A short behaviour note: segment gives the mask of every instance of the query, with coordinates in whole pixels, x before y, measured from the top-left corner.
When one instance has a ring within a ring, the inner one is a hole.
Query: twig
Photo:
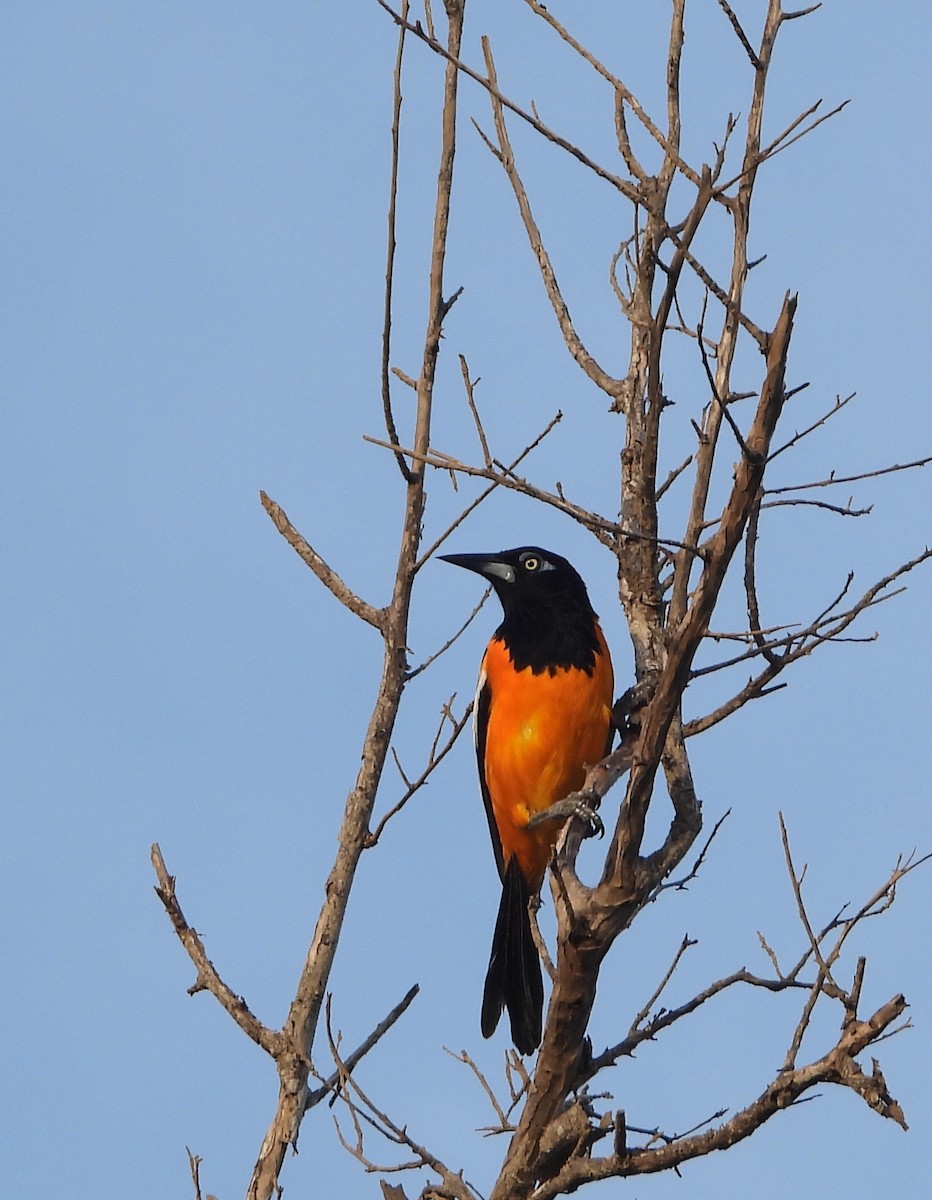
[[[194,1156],[186,1145],[185,1149],[188,1157],[189,1167],[195,1192],[195,1200],[202,1200],[202,1196],[199,1177],[199,1170],[202,1160],[200,1156]]]
[[[416,667],[407,672],[405,679],[409,682],[422,673],[454,644],[469,626],[481,610],[491,594],[492,587],[488,587],[483,593],[479,600],[460,627],[435,651]]]
[[[754,340],[763,352],[766,347],[767,334],[747,316],[740,306],[740,302],[722,287],[689,248],[682,246],[678,235],[675,230],[670,230],[668,235],[672,244],[682,251],[686,263],[704,286],[716,299],[725,311],[726,315],[737,321],[741,326]]]
[[[770,666],[782,669],[782,665],[771,647],[766,636],[760,631],[762,627],[756,579],[756,554],[761,504],[761,492],[759,491],[749,515],[745,538],[745,550],[744,581],[749,631],[758,650]]]
[[[694,460],[694,456],[690,454],[678,467],[672,469],[669,473],[666,479],[656,490],[656,500],[659,501],[672,484]]]
[[[188,990],[190,995],[205,990],[211,993],[246,1034],[272,1057],[276,1058],[287,1048],[283,1034],[266,1026],[255,1017],[242,997],[235,994],[221,978],[208,957],[204,945],[196,931],[188,923],[176,895],[174,877],[169,875],[158,842],[151,846],[151,862],[159,883],[155,890],[172,922],[176,933],[197,971],[196,981]]]
[[[819,942],[812,929],[801,891],[805,870],[798,876],[793,861],[783,814],[781,811],[778,815],[782,844],[786,866],[797,907],[797,911],[810,945],[813,956],[819,968],[819,979],[818,988],[831,998],[839,999],[844,995],[832,976],[830,966],[823,957]]]
[[[691,939],[685,934],[669,967],[652,994],[642,1008],[636,1015],[629,1029],[628,1036],[633,1037],[638,1033],[642,1025],[648,1018],[652,1009],[662,994],[688,949],[699,944],[697,939]]]
[[[494,459],[492,468],[477,467],[465,463],[451,455],[432,449],[420,453],[413,449],[399,446],[365,434],[364,441],[389,450],[400,450],[412,459],[441,470],[452,471],[474,477],[494,480],[497,485],[539,500],[565,513],[591,532],[603,544],[614,549],[617,537],[654,546],[667,546],[698,553],[700,547],[664,537],[653,537],[625,527],[567,500],[565,496],[537,487],[523,477],[517,475]],[[463,520],[461,515],[455,524]]]
[[[660,1010],[647,1024],[633,1030],[621,1041],[607,1048],[587,1064],[580,1077],[579,1084],[590,1080],[600,1071],[615,1064],[619,1058],[631,1056],[641,1043],[654,1040],[657,1034],[677,1023],[720,994],[740,983],[775,993],[792,990],[808,990],[811,985],[789,977],[770,979],[753,974],[744,967],[714,982],[683,1004],[671,1009]]]
[[[391,142],[391,162],[387,221],[386,266],[383,318],[381,369],[383,411],[389,441],[399,441],[392,408],[390,374],[392,316],[394,292],[394,263],[396,248],[396,217],[400,148],[400,123],[402,104],[401,81],[406,32],[403,25],[399,27],[397,52],[393,76],[393,88]],[[395,458],[405,482],[410,484],[412,476],[406,461],[402,455],[396,453]],[[407,18],[410,0],[402,0],[402,15]]]
[[[459,361],[468,405],[475,423],[485,466],[489,467],[492,461],[486,437],[475,401],[474,390],[475,382],[471,380],[465,355],[459,354]]]
[[[405,1012],[419,992],[419,984],[414,984],[402,999],[386,1016],[357,1048],[342,1062],[345,1072],[350,1073],[367,1053],[373,1048]],[[321,1086],[308,1094],[305,1106],[305,1111],[315,1106],[328,1096],[334,1096],[343,1076],[338,1069]]]
[[[421,556],[416,564],[418,570],[428,561],[437,550],[462,523],[471,512],[500,486],[502,481],[496,472],[492,471],[484,477],[492,478],[493,482],[471,502],[429,547]],[[544,428],[521,452],[506,469],[506,474],[511,475],[516,467],[537,447],[562,419],[562,412],[558,411]]]
[[[921,468],[932,462],[932,455],[904,464],[896,464],[886,467],[848,476],[836,476],[833,471],[826,479],[795,485],[790,485],[773,488],[767,488],[765,494],[770,496],[811,489],[850,483],[878,477],[897,472]]]
[[[702,363],[713,398],[730,427],[743,456],[748,457],[750,452],[741,431],[733,417],[727,402],[719,393],[714,375],[709,364],[704,342],[704,314],[708,297],[706,296],[703,303],[703,317],[697,325],[697,345],[699,349]]]
[[[768,461],[773,462],[777,457],[793,447],[800,441],[825,424],[842,409],[848,405],[856,396],[857,392],[853,392],[843,398],[836,395],[835,402],[832,408],[807,427],[797,432],[786,442],[775,450],[771,451]]]
[[[458,1200],[476,1200],[471,1191],[460,1175],[452,1171],[434,1154],[410,1137],[405,1127],[400,1126],[389,1117],[387,1113],[377,1107],[356,1081],[346,1061],[342,1059],[330,1023],[330,1014],[328,1005],[326,1027],[331,1054],[336,1065],[339,1080],[338,1093],[352,1115],[355,1123],[361,1116],[386,1139],[396,1145],[409,1148],[417,1158],[412,1162],[379,1167],[367,1159],[363,1153],[361,1128],[357,1123],[357,1147],[352,1147],[340,1135],[340,1139],[345,1148],[360,1161],[368,1172],[401,1171],[428,1167],[438,1173],[448,1194]]]
[[[832,613],[828,609],[805,629],[767,643],[770,650],[782,645],[788,647],[775,663],[770,663],[764,672],[752,678],[744,688],[709,714],[689,721],[684,727],[685,736],[690,737],[702,732],[721,721],[749,701],[769,693],[765,690],[774,677],[791,663],[810,654],[819,646],[832,642],[856,640],[873,641],[877,634],[862,639],[842,638],[842,634],[863,611],[891,599],[902,592],[902,588],[882,594],[891,583],[932,557],[932,549],[928,549],[869,588],[851,608],[842,613]],[[693,668],[691,679],[730,667],[759,655],[760,650],[756,647],[727,660],[704,667]]]
[[[553,266],[531,209],[527,193],[517,168],[505,121],[503,106],[498,94],[497,77],[489,39],[483,36],[482,46],[488,78],[494,91],[490,91],[498,146],[497,156],[512,188],[531,248],[537,260],[540,274],[566,346],[573,358],[593,383],[609,396],[615,398],[619,395],[620,382],[606,372],[586,348],[578,334],[559,286]]]
[[[283,509],[264,492],[260,491],[260,501],[278,530],[318,578],[342,604],[359,617],[384,633],[386,617],[386,610],[376,608],[363,600],[348,587],[341,578],[310,545],[291,523]]]
[[[447,755],[468,723],[473,710],[473,702],[470,700],[461,719],[454,720],[447,709],[441,719],[440,730],[447,719],[452,722],[453,727],[448,739],[437,753],[432,748],[428,762],[421,774],[411,782],[405,781],[407,785],[406,790],[400,798],[381,818],[377,824],[375,830],[368,834],[364,843],[366,849],[374,847],[379,841],[388,822],[400,812],[408,802],[427,782],[430,776]]]
[[[758,71],[761,67],[761,63],[757,54],[754,50],[737,17],[726,0],[718,0],[719,5],[728,18],[738,38],[746,52],[753,67]]]
[[[513,1127],[509,1123],[505,1113],[485,1076],[465,1049],[457,1054],[445,1047],[446,1052],[457,1061],[467,1065],[477,1080],[487,1096],[499,1122],[498,1128],[483,1130],[488,1133],[499,1133],[512,1131]]]
[[[667,880],[661,883],[656,890],[654,898],[663,891],[668,889],[679,890],[685,890],[688,884],[696,878],[705,860],[711,844],[730,815],[732,810],[728,808],[717,821],[702,847],[690,871],[682,878],[675,880]]]
[[[415,35],[432,50],[466,76],[483,87],[492,98],[528,124],[549,141],[558,146],[602,179],[610,184],[633,203],[638,203],[638,194],[630,182],[602,167],[579,148],[549,128],[534,115],[525,110],[498,91],[494,83],[472,68],[459,57],[452,54],[435,39],[430,37],[421,27],[407,22],[383,0],[376,0],[397,24],[403,24],[407,31]]]
[[[819,117],[808,126],[797,133],[792,137],[788,137],[805,119],[814,114],[823,101],[819,100],[795,118],[793,122],[766,147],[761,150],[761,161],[769,160],[791,146],[825,122],[837,115],[849,104],[851,100],[845,100],[837,104],[835,108]]]
[[[618,106],[627,103],[646,131],[667,155],[673,158],[680,172],[695,185],[699,187],[699,176],[679,155],[678,151],[649,116],[635,96],[623,82],[613,74],[587,49],[572,36],[544,5],[535,0],[524,0],[534,13],[541,18],[615,90]],[[626,164],[639,179],[645,175],[631,154],[629,162],[630,143],[625,139],[629,154],[625,154]]]
[[[872,505],[858,509],[852,508],[850,499],[845,506],[832,504],[825,501],[802,498],[787,498],[787,499],[768,501],[763,502],[760,507],[769,509],[780,507],[801,506],[818,508],[838,515],[855,518],[870,515],[874,509]]]

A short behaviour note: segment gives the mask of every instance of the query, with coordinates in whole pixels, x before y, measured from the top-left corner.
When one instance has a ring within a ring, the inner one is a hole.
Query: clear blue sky
[[[194,974],[153,893],[148,845],[159,840],[186,910],[222,974],[268,1024],[282,1021],[313,925],[380,664],[377,636],[338,608],[277,534],[257,501],[264,487],[361,594],[381,604],[389,592],[402,501],[396,467],[361,435],[381,435],[378,372],[393,28],[373,0],[335,5],[69,2],[6,6],[0,19],[2,335],[2,669],[4,1181],[11,1196],[190,1196],[184,1145],[203,1157],[203,1187],[225,1200],[241,1195],[276,1098],[274,1069],[208,995],[186,996]],[[786,288],[801,294],[790,382],[811,381],[788,432],[852,390],[859,400],[780,467],[780,483],[906,461],[932,450],[928,391],[929,7],[846,0],[788,28],[776,58],[772,134],[815,99],[852,105],[762,173],[753,229],[753,316],[768,325]],[[929,569],[860,626],[878,642],[827,648],[792,674],[789,688],[752,707],[692,748],[707,819],[733,812],[698,882],[646,912],[609,963],[594,1024],[595,1041],[618,1035],[651,992],[685,931],[701,940],[670,991],[670,1003],[743,964],[764,970],[757,929],[790,960],[802,944],[780,854],[776,812],[784,811],[817,919],[870,894],[902,852],[932,850],[928,781]],[[423,989],[405,1022],[365,1063],[360,1082],[402,1123],[486,1191],[503,1147],[472,1132],[491,1119],[477,1085],[443,1050],[467,1048],[497,1081],[505,1038],[481,1042],[477,1006],[495,906],[496,878],[466,739],[363,864],[332,985],[336,1026],[355,1045],[416,980]],[[560,407],[566,420],[533,461],[533,477],[612,513],[621,427],[561,349],[503,179],[464,118],[447,287],[466,289],[447,323],[434,444],[475,458],[455,354],[467,354],[496,454],[516,454]],[[926,1194],[932,1121],[932,975],[928,959],[932,867],[909,878],[893,911],[864,931],[867,1005],[905,991],[916,1028],[879,1047],[885,1074],[913,1129],[908,1135],[837,1089],[777,1119],[747,1144],[667,1178],[604,1186],[598,1194],[706,1199]],[[796,1009],[755,995],[733,997],[656,1043],[605,1083],[632,1123],[677,1131],[752,1099],[781,1061]],[[932,476],[912,473],[846,488],[873,516],[856,522],[809,510],[779,510],[766,520],[763,601],[771,623],[808,619],[833,596],[851,567],[864,587],[930,541]],[[610,369],[623,370],[626,330],[606,282],[607,262],[630,220],[607,191],[522,131],[515,142],[579,326]],[[478,65],[480,33],[491,34],[504,89],[611,163],[611,98],[532,23],[523,4],[471,0],[465,56]],[[437,62],[415,45],[409,52],[395,363],[417,374],[435,157]],[[512,496],[496,497],[454,539],[463,551],[540,541],[572,558],[589,582],[624,682],[631,661],[608,556],[574,525]],[[687,42],[688,149],[701,161],[730,109],[745,110],[749,73],[713,0],[692,0]],[[561,6],[649,106],[660,96],[663,4]],[[406,768],[417,769],[443,700],[469,696],[492,611],[411,690],[396,742]],[[378,1186],[336,1144],[330,1110],[314,1111],[283,1177],[287,1196],[373,1196]],[[478,598],[473,582],[439,563],[424,570],[411,635],[415,660],[435,650]],[[704,395],[673,365],[672,466]],[[433,480],[427,533],[442,530],[461,501],[441,476]],[[489,123],[482,95],[465,86],[465,114]],[[813,1055],[832,1044],[836,1014],[814,1031]],[[410,400],[398,389],[399,425],[409,428]],[[763,0],[735,5],[752,27]],[[389,774],[380,804],[398,795]]]

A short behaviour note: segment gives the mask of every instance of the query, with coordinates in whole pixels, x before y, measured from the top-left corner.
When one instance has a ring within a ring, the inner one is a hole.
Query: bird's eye
[[[522,560],[522,564],[525,570],[532,572],[537,571],[541,565],[540,560],[536,555],[527,555]]]

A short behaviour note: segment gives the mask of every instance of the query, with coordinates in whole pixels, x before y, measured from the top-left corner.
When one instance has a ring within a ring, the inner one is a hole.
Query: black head
[[[595,631],[596,615],[591,605],[583,579],[565,558],[539,547],[527,546],[492,554],[463,554],[440,556],[443,560],[481,574],[493,585],[504,609],[504,620],[495,635],[505,641],[517,669],[530,666],[534,672],[572,666],[591,671],[599,647]]]

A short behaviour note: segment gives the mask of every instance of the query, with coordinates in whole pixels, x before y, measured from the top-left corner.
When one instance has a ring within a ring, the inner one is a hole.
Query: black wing
[[[480,788],[486,812],[497,867],[501,880],[505,877],[502,848],[485,775],[485,757],[488,723],[492,700],[492,691],[483,666],[476,695],[474,715],[474,730]]]

